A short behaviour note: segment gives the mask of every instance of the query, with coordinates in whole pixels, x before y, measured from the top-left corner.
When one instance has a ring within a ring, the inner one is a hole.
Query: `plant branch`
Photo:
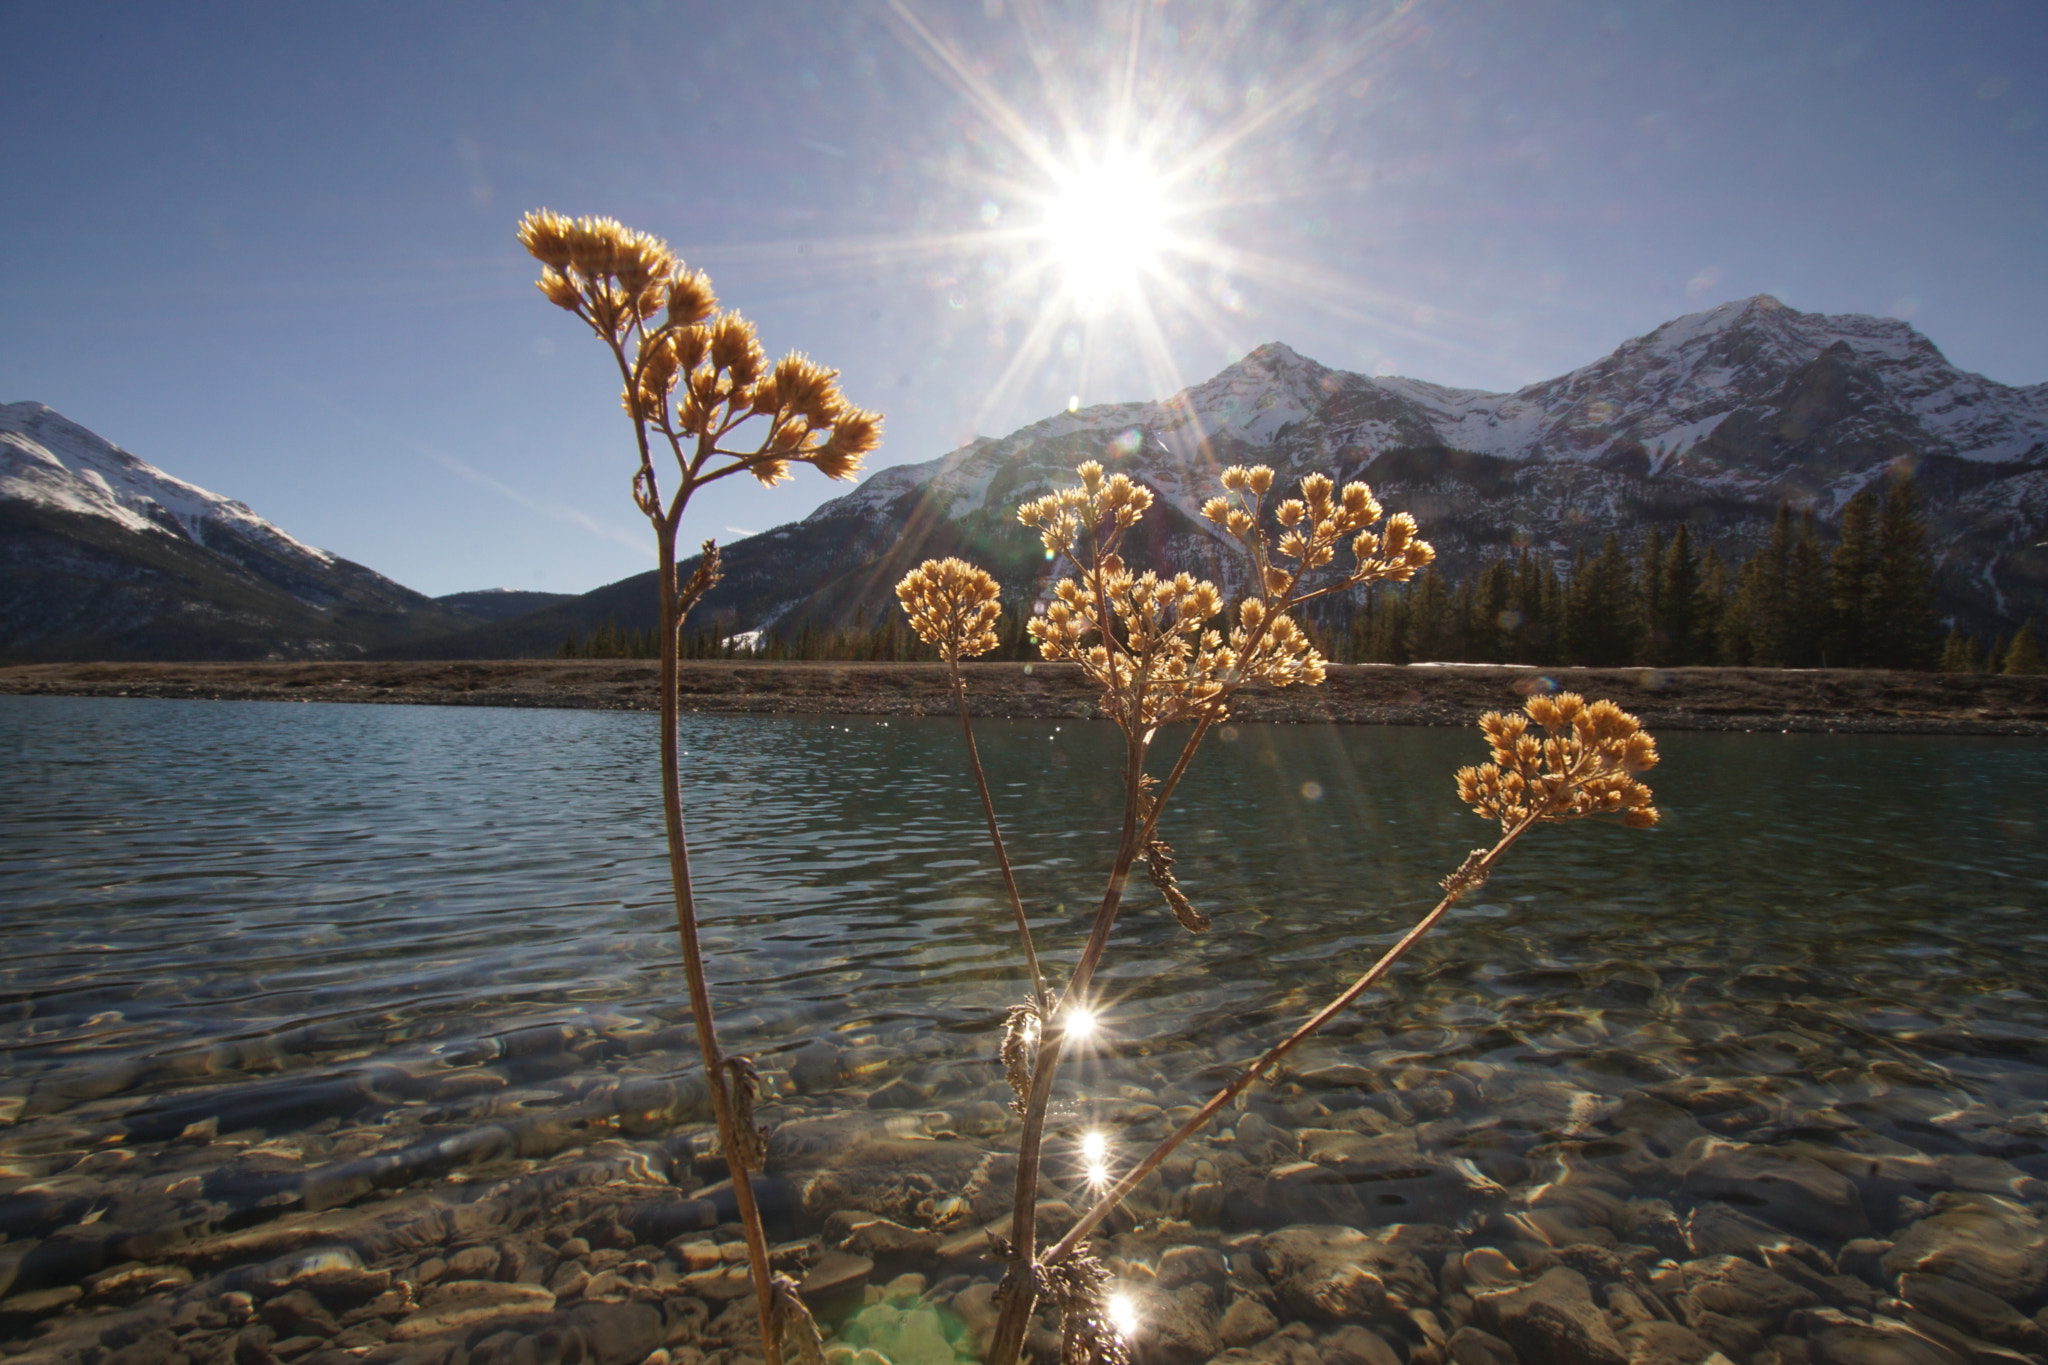
[[[1037,1187],[1045,1122],[1052,1088],[1066,1040],[1066,1026],[1047,1019],[1042,1026],[1041,1041],[1033,1061],[1031,1089],[1024,1108],[1013,1203],[1011,1246],[1013,1258],[1001,1311],[991,1338],[989,1365],[1015,1365],[1035,1300],[1035,1236]],[[1138,736],[1126,727],[1126,796],[1124,820],[1117,853],[1090,937],[1061,998],[1063,1021],[1082,1000],[1105,948],[1137,850],[1137,796],[1144,752]]]
[[[1381,980],[1404,954],[1435,926],[1466,890],[1482,882],[1500,857],[1543,816],[1534,811],[1475,862],[1468,861],[1449,880],[1450,888],[1439,902],[1342,994],[1252,1063],[1102,1195],[1044,1258],[1050,1263],[1070,1254],[1092,1230],[1177,1148],[1207,1124],[1220,1111],[1299,1044],[1309,1038]]]
[[[1042,1030],[1050,1026],[1050,1006],[1027,918],[995,813],[991,795],[972,729],[965,697],[964,685],[957,658],[948,658],[950,671],[972,773],[975,779],[992,844],[1003,881],[1011,903],[1026,961]]]

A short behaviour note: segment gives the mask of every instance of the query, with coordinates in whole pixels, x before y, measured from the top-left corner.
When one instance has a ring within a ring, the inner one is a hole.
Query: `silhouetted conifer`
[[[2048,662],[2044,660],[2031,617],[2021,625],[2004,654],[2000,671],[2005,675],[2026,676],[2048,673]]]
[[[1900,476],[1888,488],[1880,516],[1868,613],[1874,638],[1873,664],[1890,668],[1923,669],[1933,665],[1937,625],[1933,591],[1933,560],[1926,547],[1927,527],[1920,497],[1909,476]]]

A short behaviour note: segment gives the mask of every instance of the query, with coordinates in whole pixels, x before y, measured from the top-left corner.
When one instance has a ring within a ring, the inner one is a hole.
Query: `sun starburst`
[[[1288,222],[1289,204],[1358,188],[1357,179],[1338,185],[1288,151],[1291,126],[1374,87],[1373,64],[1392,60],[1413,24],[1401,6],[1340,21],[1319,18],[1284,82],[1265,83],[1236,56],[1249,39],[1241,22],[1226,15],[1169,19],[1149,0],[1099,0],[1087,25],[1053,19],[1033,5],[1010,6],[1014,36],[992,52],[970,21],[919,0],[885,0],[885,14],[905,50],[959,97],[958,133],[931,183],[933,211],[920,211],[916,230],[859,237],[835,234],[741,249],[785,261],[795,252],[821,274],[896,269],[967,317],[949,326],[956,337],[984,336],[994,372],[959,411],[962,429],[985,430],[1028,391],[1052,388],[1071,409],[1130,394],[1136,380],[1158,397],[1174,393],[1263,337],[1247,334],[1246,319],[1284,298],[1385,336],[1411,336],[1418,302],[1273,245],[1273,224]],[[1194,449],[1207,434],[1190,428],[1183,433]]]
[[[1142,306],[1145,279],[1160,272],[1162,254],[1170,248],[1169,225],[1172,209],[1164,183],[1132,154],[1120,152],[1099,160],[1087,159],[1060,172],[1057,191],[1045,202],[1043,228],[1046,248],[1065,273],[1065,292],[1072,306],[1084,316],[1097,316],[1113,308]]]

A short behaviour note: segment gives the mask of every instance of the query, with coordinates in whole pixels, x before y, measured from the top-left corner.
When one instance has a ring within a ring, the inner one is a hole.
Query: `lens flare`
[[[1091,1188],[1102,1189],[1111,1184],[1113,1179],[1108,1162],[1110,1143],[1108,1135],[1100,1130],[1091,1129],[1081,1134],[1079,1144],[1083,1161],[1083,1176]]]
[[[1067,1009],[1064,1028],[1067,1039],[1076,1042],[1087,1042],[1099,1036],[1100,1020],[1095,1012],[1085,1007],[1075,1006]]]
[[[1139,1318],[1136,1303],[1129,1294],[1118,1292],[1110,1296],[1107,1305],[1108,1316],[1119,1334],[1128,1341],[1135,1337],[1139,1324]]]

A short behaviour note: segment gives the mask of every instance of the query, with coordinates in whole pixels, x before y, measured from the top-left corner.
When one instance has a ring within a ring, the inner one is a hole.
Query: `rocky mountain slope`
[[[351,657],[375,647],[456,631],[476,620],[331,553],[303,544],[243,505],[173,477],[36,402],[0,404],[0,658],[12,661],[80,659],[226,659]]]
[[[1164,402],[1109,405],[1053,416],[998,440],[980,439],[936,460],[888,468],[805,518],[727,547],[727,578],[700,607],[728,628],[794,631],[805,621],[840,626],[890,610],[895,579],[929,554],[965,553],[997,572],[1009,593],[1037,593],[1047,570],[1036,538],[1014,523],[1015,505],[1065,481],[1085,458],[1127,471],[1158,493],[1143,561],[1236,581],[1237,566],[1196,511],[1227,464],[1268,462],[1287,480],[1314,469],[1369,481],[1389,508],[1414,512],[1450,574],[1462,576],[1488,558],[1524,545],[1567,563],[1612,532],[1634,547],[1651,528],[1687,523],[1696,539],[1739,561],[1761,545],[1780,500],[1791,499],[1831,522],[1852,494],[1897,469],[1911,470],[1928,503],[1943,609],[1973,628],[2010,630],[2027,616],[2048,619],[2048,383],[2013,389],[1959,370],[1903,320],[1800,313],[1764,295],[1676,319],[1581,370],[1504,395],[1330,370],[1276,342]],[[533,615],[403,651],[486,657],[542,652],[609,619],[630,630],[653,624],[653,576],[643,574]]]

